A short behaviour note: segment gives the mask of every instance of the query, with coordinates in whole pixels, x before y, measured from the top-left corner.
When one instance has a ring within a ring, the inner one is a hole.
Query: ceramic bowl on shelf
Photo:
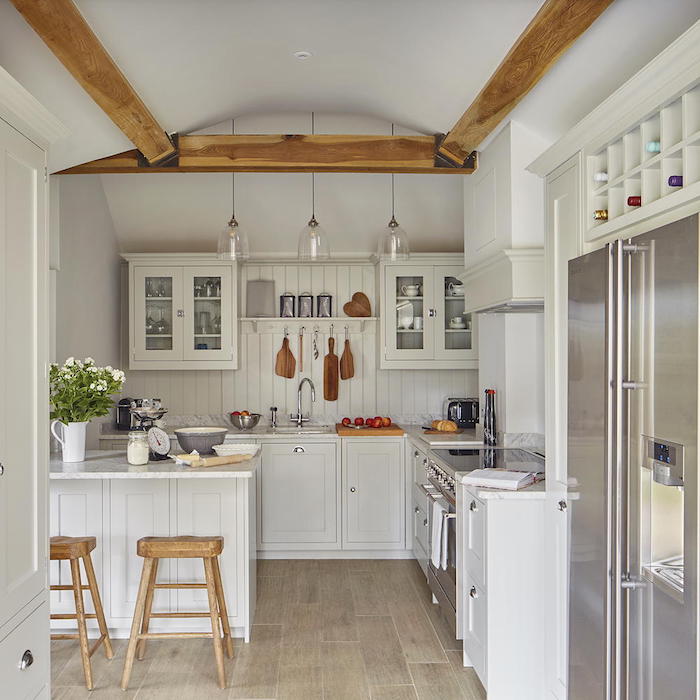
[[[213,453],[213,446],[222,443],[228,431],[226,428],[218,427],[203,427],[197,426],[193,427],[181,428],[174,431],[179,444],[184,451],[189,453],[195,450],[201,455]]]
[[[229,415],[229,419],[234,427],[242,431],[254,429],[260,420],[262,414],[252,413],[249,415]]]

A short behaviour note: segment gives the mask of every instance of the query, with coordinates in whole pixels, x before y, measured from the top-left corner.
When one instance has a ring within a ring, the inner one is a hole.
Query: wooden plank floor
[[[115,658],[108,662],[100,650],[93,656],[94,692],[86,691],[77,646],[73,641],[52,641],[53,700],[75,700],[88,697],[94,700],[196,700],[200,698],[306,700],[478,700],[487,697],[473,670],[461,667],[461,643],[454,641],[432,602],[424,575],[414,560],[262,560],[258,562],[258,602],[250,645],[236,639],[234,660],[226,661],[229,688],[220,692],[216,684],[214,659],[210,640],[157,641],[149,643],[146,659],[135,662],[130,690],[125,693],[118,688],[127,640],[115,640]]]

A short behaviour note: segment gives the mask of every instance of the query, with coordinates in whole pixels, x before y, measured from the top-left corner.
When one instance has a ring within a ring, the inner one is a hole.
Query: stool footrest
[[[191,638],[213,638],[213,634],[210,632],[174,632],[170,633],[152,633],[138,634],[136,639],[144,639],[148,640],[159,639],[168,639]]]
[[[153,587],[157,589],[206,589],[206,583],[156,583]]]
[[[56,591],[73,591],[74,587],[71,585],[51,585],[49,590]],[[90,590],[89,585],[82,585],[79,587],[83,590]]]
[[[54,619],[58,620],[61,619],[68,620],[73,619],[77,619],[78,617],[76,613],[69,613],[61,614],[58,613],[50,615],[50,619]],[[85,614],[82,616],[86,619],[97,619],[97,614]]]
[[[208,612],[183,612],[179,613],[151,613],[150,616],[152,618],[205,618],[209,619],[212,615]]]
[[[51,634],[51,640],[61,640],[78,639],[80,634],[75,633],[58,633],[54,634]]]

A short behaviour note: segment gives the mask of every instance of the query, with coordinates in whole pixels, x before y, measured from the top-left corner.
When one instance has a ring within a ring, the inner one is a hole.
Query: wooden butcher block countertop
[[[389,426],[380,428],[369,428],[364,426],[357,428],[340,424],[336,424],[336,428],[337,434],[341,437],[401,437],[405,435],[405,430],[399,426],[393,423]]]

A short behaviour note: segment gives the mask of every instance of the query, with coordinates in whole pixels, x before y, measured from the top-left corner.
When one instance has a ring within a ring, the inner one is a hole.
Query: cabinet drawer
[[[425,468],[426,464],[424,460],[428,460],[426,456],[421,450],[413,449],[411,453],[413,459],[414,469],[413,479],[415,484],[427,483],[427,478]]]
[[[487,660],[486,654],[487,644],[487,596],[484,590],[468,575],[465,577],[464,600],[463,638],[464,650],[471,661],[476,672],[485,688],[487,684],[486,680]]]
[[[49,616],[48,605],[44,603],[26,618],[0,642],[0,677],[2,681],[2,697],[15,700],[29,700],[35,698],[48,682],[50,662],[49,655]],[[24,653],[28,651],[31,655],[32,663],[24,669],[20,668]]]
[[[464,543],[465,565],[467,571],[481,587],[486,587],[485,568],[486,509],[486,503],[475,497],[470,492],[466,490],[464,504]]]

